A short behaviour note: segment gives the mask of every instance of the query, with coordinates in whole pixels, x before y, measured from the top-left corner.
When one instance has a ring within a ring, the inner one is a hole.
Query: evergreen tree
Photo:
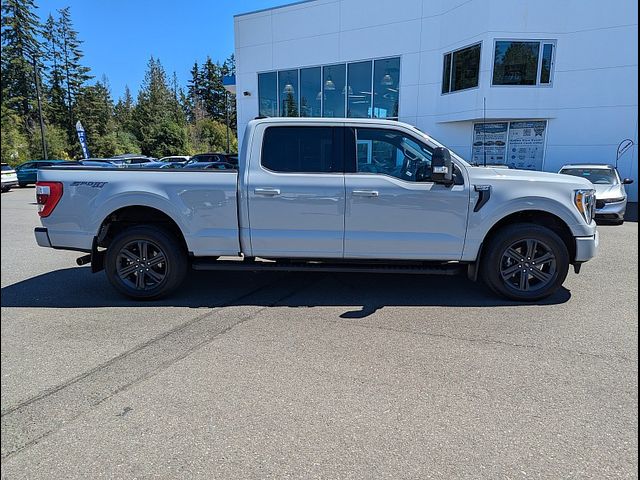
[[[187,99],[186,104],[187,120],[191,123],[203,118],[205,114],[203,106],[202,89],[202,83],[199,66],[197,62],[195,62],[190,72],[191,76],[187,86]]]
[[[119,99],[114,108],[114,115],[116,124],[118,128],[127,131],[132,130],[132,117],[134,106],[133,98],[130,91],[129,87],[125,86],[123,97]]]
[[[57,33],[60,39],[64,74],[64,84],[66,96],[66,105],[68,113],[68,125],[70,136],[75,135],[74,130],[74,117],[73,110],[77,97],[83,85],[93,77],[89,75],[90,69],[81,64],[83,54],[80,48],[81,42],[78,38],[78,32],[74,30],[70,14],[70,8],[66,7],[57,11],[60,15],[57,27]]]
[[[47,84],[44,90],[44,94],[47,100],[47,118],[49,123],[63,127],[67,122],[67,110],[65,102],[65,91],[63,85],[63,80],[64,76],[61,43],[58,34],[58,30],[56,22],[51,14],[49,14],[43,30],[45,61],[46,68],[44,76]]]
[[[160,62],[151,57],[142,87],[139,93],[137,103],[133,113],[134,132],[140,141],[142,153],[158,157],[188,151],[188,141],[186,131],[175,119],[174,98],[167,84],[166,74]]]
[[[2,14],[1,29],[1,35],[2,57],[0,66],[2,105],[15,113],[20,124],[21,133],[31,136],[37,120],[36,97],[33,62],[39,62],[41,54],[41,45],[38,38],[40,28],[38,18],[35,12],[36,7],[33,0],[3,0],[1,10]]]
[[[222,74],[221,67],[218,63],[214,63],[208,56],[200,73],[201,81],[201,94],[204,110],[207,117],[215,120],[224,122],[225,117],[224,104],[224,88],[222,82]]]

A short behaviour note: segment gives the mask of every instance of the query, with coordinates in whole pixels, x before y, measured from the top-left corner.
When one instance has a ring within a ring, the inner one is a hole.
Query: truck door
[[[339,127],[323,126],[305,126],[267,125],[264,130],[261,149],[253,148],[253,152],[261,151],[259,155],[252,156],[247,181],[248,212],[252,255],[266,257],[342,258],[343,254],[345,195],[343,156],[343,129]]]
[[[459,184],[448,186],[434,183],[431,179],[431,157],[433,149],[421,140],[402,130],[391,127],[346,129],[351,133],[346,141],[355,142],[356,154],[352,164],[346,159],[346,173],[345,258],[408,259],[437,260],[460,260],[464,244],[469,203],[469,185],[465,184],[459,170],[457,176]]]

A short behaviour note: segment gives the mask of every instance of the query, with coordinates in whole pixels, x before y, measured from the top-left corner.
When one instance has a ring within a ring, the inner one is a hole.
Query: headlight
[[[574,204],[583,217],[588,224],[594,218],[595,212],[595,190],[589,189],[582,189],[574,191]]]
[[[606,204],[610,203],[614,203],[621,202],[625,200],[625,197],[617,197],[619,198],[614,198],[602,199],[602,201]]]

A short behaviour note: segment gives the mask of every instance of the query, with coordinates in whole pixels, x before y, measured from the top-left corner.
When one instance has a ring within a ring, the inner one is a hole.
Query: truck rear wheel
[[[185,278],[188,266],[187,255],[184,249],[172,234],[165,230],[154,226],[133,226],[122,231],[111,242],[106,252],[105,261],[105,270],[110,283],[121,293],[131,298],[140,300],[149,299],[156,299],[166,295],[178,288]]]
[[[501,229],[490,241],[483,255],[481,270],[481,274],[486,284],[495,292],[510,299],[522,301],[534,301],[547,297],[558,290],[567,276],[569,265],[569,254],[566,246],[560,237],[550,229],[534,224],[514,224]]]

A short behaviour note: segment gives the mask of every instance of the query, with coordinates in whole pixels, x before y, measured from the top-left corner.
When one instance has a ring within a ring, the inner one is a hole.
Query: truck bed
[[[196,256],[238,255],[240,251],[238,228],[237,189],[237,173],[211,170],[184,170],[178,169],[156,170],[78,167],[49,167],[38,170],[38,181],[63,183],[63,195],[52,214],[41,221],[46,228],[52,247],[89,251],[105,218],[123,208],[150,207],[169,216],[182,231],[190,253]]]

